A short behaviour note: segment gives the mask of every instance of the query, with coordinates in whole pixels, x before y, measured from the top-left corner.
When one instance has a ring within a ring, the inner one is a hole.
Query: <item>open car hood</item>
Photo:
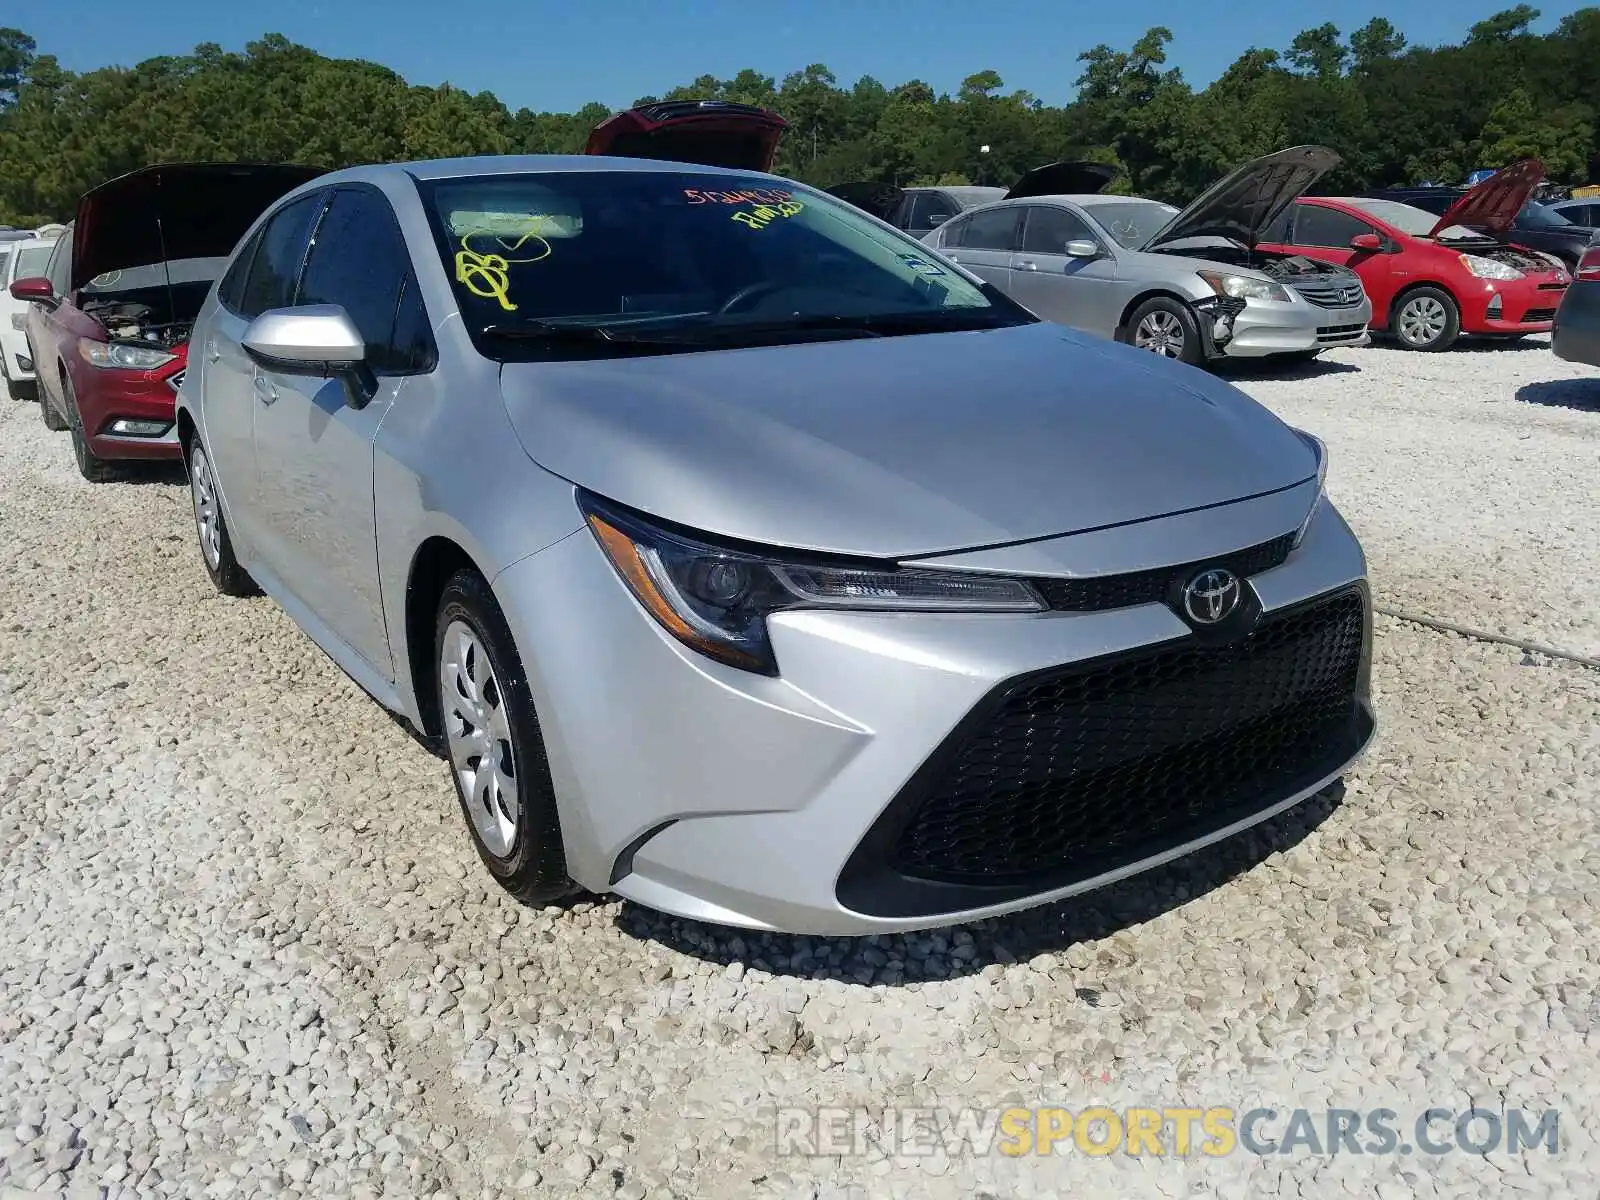
[[[1287,148],[1245,163],[1209,188],[1140,247],[1148,251],[1161,244],[1189,238],[1212,236],[1229,238],[1254,248],[1268,226],[1285,208],[1306,192],[1320,177],[1343,161],[1337,153],[1326,147],[1307,145]]]
[[[896,210],[904,194],[904,190],[891,184],[857,182],[839,185],[825,190],[829,194],[886,222]]]
[[[614,115],[591,130],[584,153],[689,163],[736,170],[771,171],[779,140],[790,124],[776,113],[754,106],[718,101],[665,101],[628,110]]]
[[[1517,216],[1545,174],[1542,163],[1534,158],[1524,158],[1516,161],[1470,189],[1444,211],[1429,235],[1435,237],[1450,226],[1462,226],[1502,235],[1510,230]]]
[[[1036,196],[1059,195],[1083,195],[1100,193],[1115,178],[1116,168],[1103,163],[1084,161],[1061,161],[1034,168],[1020,177],[1003,198],[1008,200]]]
[[[286,164],[180,163],[147,167],[107,181],[80,197],[74,222],[70,288],[76,291],[98,276],[114,271],[185,259],[226,257],[260,214],[282,195],[326,172],[324,168]]]

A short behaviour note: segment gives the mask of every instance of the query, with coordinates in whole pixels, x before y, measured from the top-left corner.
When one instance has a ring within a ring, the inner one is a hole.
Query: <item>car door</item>
[[[350,384],[344,379],[262,370],[256,397],[254,440],[264,526],[263,553],[282,585],[295,594],[325,626],[388,680],[395,678],[379,589],[374,501],[374,439],[410,369],[396,357],[395,327],[407,295],[413,308],[419,304],[403,235],[387,197],[370,185],[339,186],[313,231],[294,305],[337,304],[345,309],[363,339],[378,388],[368,404],[357,409],[347,402]]]
[[[260,369],[243,349],[242,340],[251,320],[269,309],[285,307],[292,302],[313,221],[331,197],[326,188],[296,198],[276,210],[254,233],[219,282],[217,299],[196,363],[192,355],[189,370],[199,369],[201,375],[191,384],[200,388],[206,445],[236,543],[249,559],[261,548],[266,532],[261,519],[261,493],[254,441],[258,391],[266,386]]]
[[[1023,205],[1022,248],[1010,258],[1011,297],[1046,320],[1111,336],[1121,310],[1112,291],[1117,279],[1116,259],[1083,219],[1065,207],[1051,204]],[[1091,243],[1098,249],[1098,257],[1076,257],[1066,253],[1067,243]]]
[[[45,395],[45,400],[65,418],[69,411],[61,381],[64,356],[62,341],[65,336],[64,320],[70,282],[72,233],[68,231],[57,242],[45,271],[54,297],[53,303],[33,303],[25,320],[25,335],[35,367],[37,385]]]
[[[1377,309],[1381,298],[1393,291],[1391,276],[1396,255],[1383,249],[1358,249],[1352,245],[1353,239],[1361,235],[1375,235],[1383,247],[1394,246],[1394,238],[1374,224],[1339,209],[1312,203],[1298,203],[1292,231],[1292,250],[1305,256],[1347,267],[1357,273]]]
[[[1010,295],[1012,286],[1011,256],[1020,249],[1021,206],[1005,205],[997,207],[979,209],[945,226],[938,236],[938,247],[944,255]]]

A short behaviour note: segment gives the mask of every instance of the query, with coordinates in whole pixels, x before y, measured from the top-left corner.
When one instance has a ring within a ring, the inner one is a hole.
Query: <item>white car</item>
[[[30,398],[35,377],[34,366],[24,332],[28,303],[11,297],[9,287],[14,280],[44,275],[57,238],[35,238],[0,243],[0,286],[0,345],[0,373],[4,378],[7,390],[13,399]]]

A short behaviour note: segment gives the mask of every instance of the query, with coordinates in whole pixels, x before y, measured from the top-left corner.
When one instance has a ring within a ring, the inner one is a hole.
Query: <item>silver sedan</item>
[[[1337,778],[1372,735],[1369,602],[1362,549],[1324,494],[1325,451],[1221,380],[1045,322],[875,219],[804,185],[749,170],[592,156],[480,158],[346,169],[310,182],[271,207],[246,236],[198,320],[178,411],[203,561],[223,593],[267,592],[356,681],[447,758],[467,825],[486,869],[519,899],[543,903],[581,887],[694,918],[756,928],[854,934],[938,925],[1051,901],[1160,863],[1291,807]]]
[[[979,275],[1040,316],[1196,365],[1209,359],[1276,356],[1310,359],[1329,347],[1366,344],[1372,307],[1358,276],[1346,267],[1256,248],[1299,196],[1340,159],[1322,147],[1295,147],[1249,162],[1210,188],[1184,211],[1153,200],[1099,193],[1059,194],[1061,180],[1093,178],[1078,164],[1060,164],[1031,173],[1003,201],[973,208],[923,237],[925,243]],[[1102,187],[1110,173],[1095,180]]]

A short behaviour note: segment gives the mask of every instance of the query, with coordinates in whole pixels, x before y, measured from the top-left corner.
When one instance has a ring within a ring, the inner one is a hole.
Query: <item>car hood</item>
[[[1341,162],[1339,154],[1325,147],[1308,145],[1284,149],[1248,162],[1214,184],[1147,241],[1141,249],[1150,250],[1170,242],[1197,237],[1216,236],[1230,238],[1253,248],[1272,221],[1322,176]]]
[[[509,363],[502,369],[502,392],[514,430],[532,459],[556,475],[634,509],[723,538],[844,555],[896,559],[1003,544],[1116,525],[1239,500],[1299,484],[1315,474],[1314,456],[1297,435],[1264,408],[1224,381],[1134,349],[1051,323],[1008,328],[565,363]]]
[[[1457,225],[1503,235],[1508,231],[1545,173],[1542,163],[1533,157],[1518,160],[1470,189],[1445,210],[1429,234],[1436,237],[1442,230]]]
[[[75,291],[107,272],[177,260],[226,257],[260,214],[283,194],[324,173],[324,168],[282,164],[188,163],[155,165],[109,180],[81,196],[74,221],[70,289]]]
[[[616,114],[591,130],[584,153],[689,163],[738,170],[771,171],[780,137],[790,124],[776,113],[751,105],[708,100],[704,101],[669,101],[645,105]]]
[[[1116,177],[1116,168],[1103,163],[1086,161],[1061,161],[1035,168],[1025,173],[1004,195],[1004,200],[1051,195],[1087,195],[1100,193]]]

